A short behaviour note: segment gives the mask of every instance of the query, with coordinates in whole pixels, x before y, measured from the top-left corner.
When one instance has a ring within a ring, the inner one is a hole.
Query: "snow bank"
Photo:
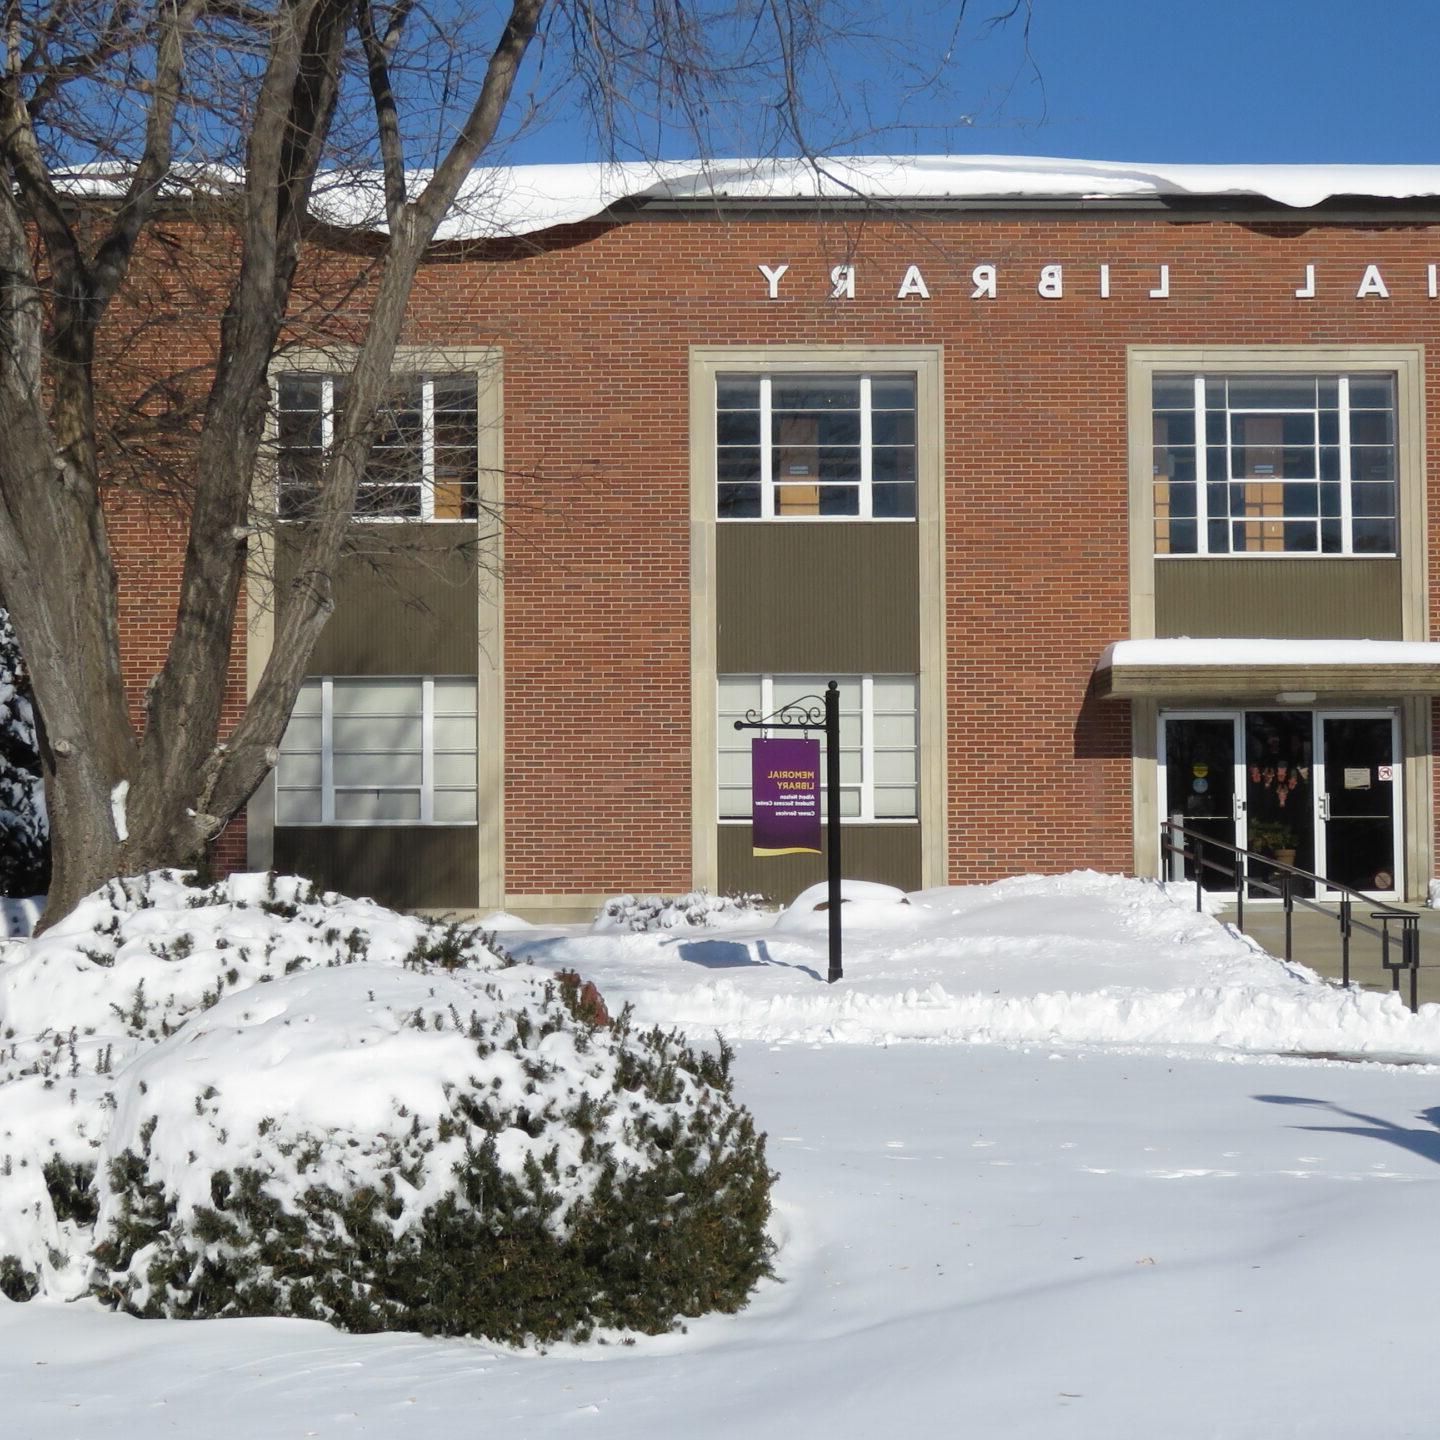
[[[11,1297],[103,1295],[142,1315],[281,1314],[333,1320],[351,1329],[405,1328],[513,1339],[583,1334],[596,1322],[662,1330],[677,1316],[740,1303],[766,1266],[769,1170],[747,1114],[730,1102],[725,1064],[665,1034],[595,1021],[577,980],[513,962],[476,928],[438,926],[283,878],[245,875],[202,889],[174,872],[110,883],[42,937],[6,948],[0,966],[0,1285]],[[628,1227],[628,1244],[606,1249],[589,1234],[604,1216]],[[698,1259],[688,1272],[666,1250],[681,1246]]]
[[[901,898],[882,887],[845,905],[844,981],[825,986],[827,917],[807,891],[790,910],[708,935],[584,935],[552,929],[506,936],[518,956],[545,967],[582,969],[612,1002],[632,1003],[639,1019],[765,1043],[1028,1042],[1421,1057],[1440,1060],[1440,1006],[1426,1006],[1412,1016],[1396,995],[1338,988],[1306,968],[1267,956],[1253,941],[1195,909],[1192,887],[1172,891],[1155,882],[1078,871],[1061,877],[1019,877],[990,885],[929,890]]]

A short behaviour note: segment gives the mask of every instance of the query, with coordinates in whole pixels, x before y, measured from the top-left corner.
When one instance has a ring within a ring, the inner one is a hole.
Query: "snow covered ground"
[[[1431,1359],[1440,1266],[1432,1231],[1440,1195],[1440,1068],[1294,1059],[1295,1050],[1440,1057],[1440,1014],[1410,1017],[1389,997],[1347,995],[1275,960],[1143,883],[1084,875],[931,893],[898,906],[877,895],[848,907],[847,980],[825,987],[823,915],[740,920],[719,929],[625,933],[507,927],[501,941],[533,965],[577,968],[644,1018],[722,1029],[739,1043],[738,1092],[768,1131],[777,1184],[778,1273],[742,1315],[692,1322],[686,1334],[536,1352],[402,1335],[355,1337],[293,1321],[140,1322],[82,1305],[0,1303],[0,1365],[7,1437],[314,1436],[696,1437],[963,1433],[980,1437],[1433,1436],[1440,1388]]]

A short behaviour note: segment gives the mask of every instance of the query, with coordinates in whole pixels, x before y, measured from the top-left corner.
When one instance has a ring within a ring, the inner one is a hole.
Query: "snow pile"
[[[748,1116],[730,1101],[726,1063],[664,1035],[593,1023],[576,980],[510,962],[479,930],[438,926],[272,876],[239,876],[202,890],[173,873],[111,883],[43,937],[5,950],[0,980],[0,1287],[13,1298],[95,1294],[143,1315],[283,1314],[330,1320],[352,1330],[403,1328],[511,1339],[585,1334],[598,1322],[661,1331],[679,1315],[738,1306],[767,1265],[768,1169]],[[697,1257],[687,1271],[671,1251]]]
[[[38,753],[34,713],[16,638],[7,613],[0,609],[0,896],[23,897],[36,895],[48,885],[48,823]],[[10,932],[8,916],[0,936]]]
[[[752,918],[760,913],[763,903],[761,897],[749,894],[716,896],[702,889],[674,897],[625,894],[606,900],[591,927],[595,932],[673,930],[678,928],[711,926]]]
[[[1304,967],[1276,960],[1234,929],[1195,911],[1193,888],[1086,872],[1056,877],[1019,877],[989,885],[935,889],[901,897],[881,886],[859,892],[850,881],[844,911],[844,980],[825,986],[828,916],[814,908],[819,886],[777,917],[759,916],[715,934],[575,934],[554,929],[504,933],[506,941],[522,959],[560,969],[578,969],[595,980],[610,1003],[631,1003],[639,1020],[766,1043],[1029,1042],[1423,1057],[1440,1060],[1440,1007],[1426,1006],[1413,1017],[1396,996],[1334,986]]]

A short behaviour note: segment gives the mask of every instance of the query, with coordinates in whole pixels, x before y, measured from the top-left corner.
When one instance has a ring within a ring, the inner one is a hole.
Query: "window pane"
[[[717,377],[717,409],[757,409],[760,402],[760,379],[758,375],[742,376],[722,375]]]
[[[721,411],[716,415],[717,444],[722,446],[739,445],[758,445],[760,441],[760,416],[758,411]]]
[[[335,796],[335,818],[338,823],[419,822],[420,816],[419,791],[394,792],[376,791],[337,792]]]
[[[420,785],[422,777],[422,761],[419,753],[385,752],[373,753],[335,754],[333,761],[334,784],[338,787]]]
[[[913,818],[917,815],[916,790],[912,786],[898,787],[880,787],[876,789],[874,812],[877,818]]]
[[[322,757],[318,754],[282,754],[276,767],[277,783],[282,787],[299,788],[320,786],[322,777]]]
[[[297,695],[292,714],[297,715],[321,715],[323,697],[321,680],[316,679],[303,681]]]
[[[828,516],[853,516],[859,514],[859,496],[858,487],[825,486],[820,488],[819,499],[819,513]]]
[[[437,716],[434,722],[434,744],[436,751],[467,751],[474,754],[477,742],[476,722],[473,716]]]
[[[915,710],[918,684],[915,678],[904,676],[876,676],[873,681],[872,702],[876,712]]]
[[[1394,450],[1389,447],[1356,447],[1352,452],[1352,480],[1364,481],[1394,480]]]
[[[751,818],[751,791],[748,781],[743,788],[721,788],[719,799],[719,816],[724,819]]]
[[[344,752],[398,750],[419,753],[422,745],[422,724],[419,717],[391,716],[342,717],[336,716],[333,723],[333,743],[337,754]]]
[[[915,409],[915,378],[911,375],[872,376],[871,387],[871,404],[873,410],[902,409]]]
[[[319,752],[322,746],[322,736],[321,721],[318,716],[292,716],[287,726],[282,742],[282,752],[301,751]]]
[[[918,758],[915,749],[901,750],[877,750],[875,754],[875,768],[874,779],[877,784],[890,783],[903,783],[913,785],[918,782]]]
[[[477,816],[477,796],[472,790],[436,790],[433,799],[433,816],[436,823],[463,824],[475,823]]]
[[[912,714],[876,714],[874,718],[874,744],[878,747],[914,746],[917,742],[916,717]]]
[[[873,489],[873,515],[878,518],[916,518],[916,490],[914,484],[876,484]]]
[[[758,676],[719,676],[717,683],[717,692],[721,711],[738,713],[750,709],[758,709],[760,701],[760,680]]]
[[[913,412],[877,412],[872,415],[872,442],[877,445],[887,445],[896,444],[911,445],[916,442],[915,419]]]
[[[772,407],[776,410],[813,410],[858,409],[860,401],[860,380],[858,376],[808,376],[776,376],[772,378]]]
[[[1351,442],[1356,445],[1367,444],[1383,445],[1392,444],[1395,438],[1393,414],[1388,411],[1378,412],[1353,412],[1351,416]]]
[[[474,677],[437,677],[433,682],[433,706],[435,715],[472,716],[476,714],[478,685]]]
[[[758,518],[761,513],[761,489],[758,482],[752,485],[732,484],[721,484],[717,500],[717,515],[721,518]]]
[[[1190,375],[1178,375],[1156,374],[1152,381],[1152,403],[1154,409],[1181,409],[1194,406],[1194,380]]]
[[[298,790],[277,789],[276,798],[276,824],[283,825],[318,824],[322,817],[320,791],[316,789]]]
[[[889,483],[894,482],[913,483],[916,477],[916,450],[911,447],[876,447],[872,452],[872,479],[878,483]]]
[[[1395,381],[1392,375],[1351,375],[1349,385],[1351,409],[1373,408],[1392,409],[1395,405]]]
[[[1388,517],[1394,514],[1395,497],[1393,485],[1365,483],[1352,486],[1352,513],[1357,516],[1368,517]]]
[[[1353,549],[1360,553],[1392,553],[1396,551],[1395,532],[1395,522],[1391,520],[1378,520],[1368,519],[1354,521]]]
[[[336,678],[333,683],[333,707],[335,715],[394,714],[412,714],[418,718],[421,712],[422,683],[417,678]]]
[[[474,789],[476,784],[477,760],[474,751],[467,753],[436,753],[433,757],[433,782],[437,786]]]
[[[743,750],[726,749],[720,753],[718,778],[721,786],[749,786],[752,778],[751,753],[748,746]]]
[[[1316,376],[1256,375],[1252,376],[1236,375],[1228,378],[1229,405],[1232,410],[1247,409],[1316,408]]]

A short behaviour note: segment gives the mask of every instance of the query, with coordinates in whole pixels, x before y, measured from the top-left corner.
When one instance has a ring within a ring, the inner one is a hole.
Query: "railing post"
[[[1203,913],[1203,885],[1204,851],[1203,842],[1197,834],[1194,839],[1194,855],[1196,890],[1196,911]]]
[[[1293,913],[1292,878],[1288,871],[1281,871],[1280,876],[1280,885],[1285,914],[1285,959],[1288,963],[1292,960],[1293,944]]]
[[[1234,855],[1236,897],[1237,927],[1242,933],[1244,929],[1244,894],[1247,881],[1245,851],[1237,851]]]
[[[1341,897],[1339,912],[1341,932],[1342,966],[1342,982],[1347,988],[1350,982],[1351,900],[1348,894]]]
[[[1412,1013],[1418,1013],[1419,932],[1417,916],[1407,914],[1402,921],[1402,953],[1410,974],[1410,1000],[1409,1007]]]

